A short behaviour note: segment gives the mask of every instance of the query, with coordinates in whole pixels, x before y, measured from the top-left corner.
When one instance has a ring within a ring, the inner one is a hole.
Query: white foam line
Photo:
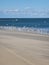
[[[49,34],[49,28],[44,29],[46,28],[35,28],[23,27],[22,28],[20,27],[8,26],[0,26],[0,29],[9,30],[13,30],[20,31],[24,32],[22,31],[27,32],[32,32],[42,34]]]
[[[7,50],[7,51],[11,53],[17,57],[21,59],[25,62],[30,65],[36,65],[26,59],[22,56],[18,55],[13,51],[8,48],[3,47]]]

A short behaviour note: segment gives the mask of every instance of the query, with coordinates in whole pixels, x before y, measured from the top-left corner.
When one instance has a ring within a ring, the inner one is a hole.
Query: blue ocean
[[[5,29],[14,30],[26,32],[34,32],[42,34],[49,34],[49,18],[0,18],[0,29]]]

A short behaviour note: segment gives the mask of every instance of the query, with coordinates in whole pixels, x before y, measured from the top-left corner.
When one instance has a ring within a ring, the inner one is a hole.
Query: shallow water
[[[26,32],[33,32],[43,34],[49,34],[49,18],[0,18],[0,29],[5,29],[14,30]]]

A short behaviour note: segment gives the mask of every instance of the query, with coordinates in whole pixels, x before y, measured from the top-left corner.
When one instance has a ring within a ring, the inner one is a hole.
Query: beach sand
[[[20,32],[12,31],[5,30],[4,32],[4,30],[0,30],[0,65],[49,65],[49,36],[47,35],[33,34]]]

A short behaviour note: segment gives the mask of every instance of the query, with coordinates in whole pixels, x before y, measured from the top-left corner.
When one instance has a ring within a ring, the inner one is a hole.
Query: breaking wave
[[[25,27],[20,27],[8,26],[0,26],[1,31],[2,29],[7,30],[13,31],[12,30],[14,31],[25,32],[35,33],[44,34],[49,34],[49,28],[39,28],[27,27],[23,26]]]

